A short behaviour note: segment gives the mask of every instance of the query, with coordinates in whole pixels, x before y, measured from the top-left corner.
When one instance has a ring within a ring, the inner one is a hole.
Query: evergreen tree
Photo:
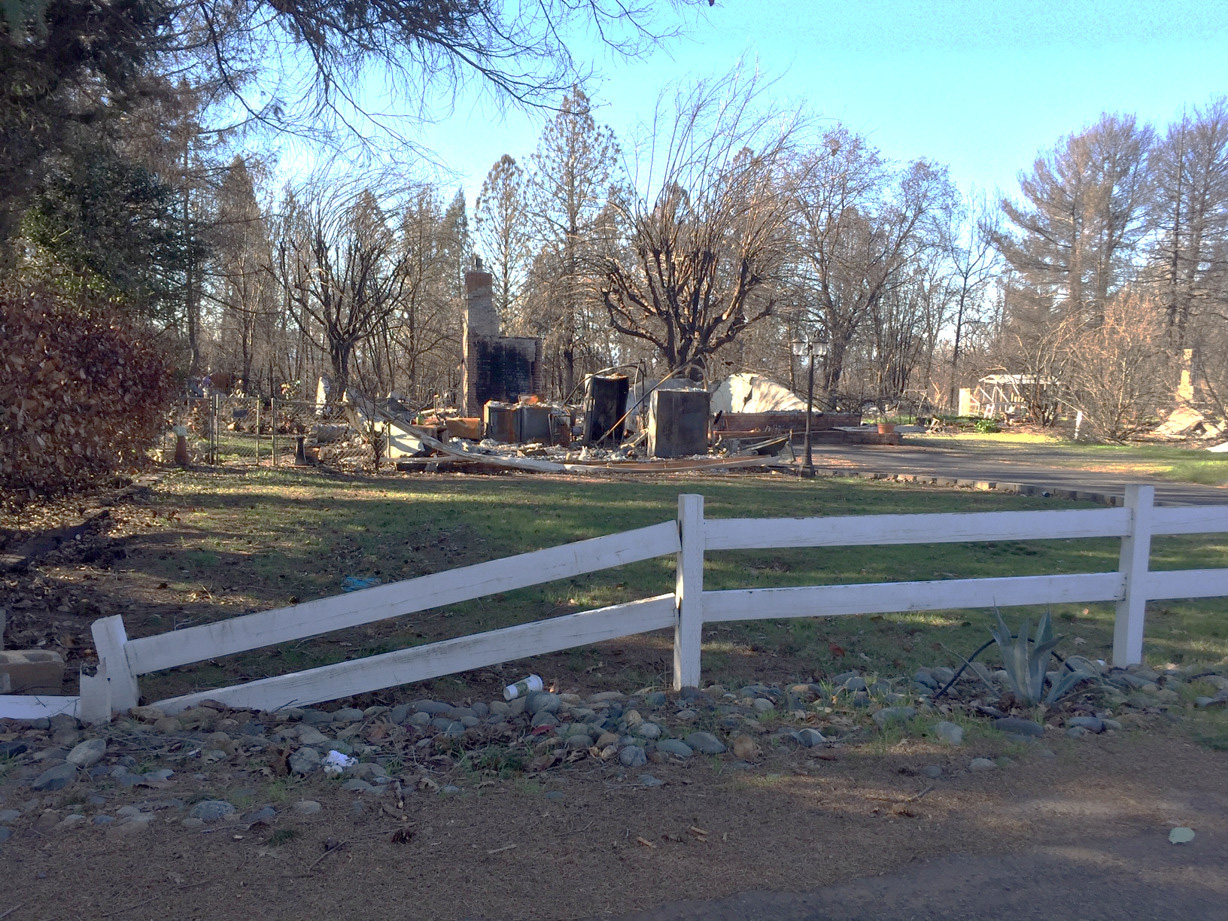
[[[494,298],[496,309],[505,324],[519,314],[530,250],[529,221],[526,204],[525,173],[515,159],[505,153],[492,167],[485,178],[476,202],[475,227],[478,253],[494,278]]]
[[[547,125],[532,156],[527,183],[528,211],[532,218],[536,264],[548,267],[553,278],[548,299],[536,298],[536,310],[524,319],[525,332],[544,337],[552,379],[561,397],[573,391],[580,372],[598,367],[581,368],[587,346],[592,342],[590,331],[602,322],[597,313],[602,310],[597,278],[598,256],[610,243],[610,229],[606,206],[622,182],[619,166],[620,148],[611,129],[596,122],[588,96],[577,85],[566,95],[554,119]]]
[[[1030,173],[1019,176],[1024,202],[1002,201],[1002,211],[1015,228],[1014,233],[1001,232],[994,238],[1000,250],[1041,310],[1053,310],[1060,316],[1075,316],[1094,324],[1102,314],[1107,299],[1131,278],[1143,230],[1149,191],[1147,160],[1153,141],[1152,128],[1138,125],[1133,116],[1105,115],[1089,129],[1063,139],[1055,149],[1037,159]]]

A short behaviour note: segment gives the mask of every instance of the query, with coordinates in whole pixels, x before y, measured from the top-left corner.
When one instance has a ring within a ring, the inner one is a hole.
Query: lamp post
[[[800,358],[804,357],[808,359],[806,412],[805,421],[805,464],[800,474],[811,479],[814,475],[814,470],[812,450],[812,421],[814,378],[814,359],[815,355],[813,343],[807,338],[793,341],[793,354]]]
[[[824,360],[828,351],[828,344],[825,339],[819,338],[814,341],[812,345],[812,356],[811,365],[813,377],[813,365],[814,359],[818,359],[821,364]],[[825,398],[824,407],[828,404]],[[822,407],[820,411],[826,411]],[[810,398],[813,399],[813,393]]]
[[[802,475],[809,478],[815,475],[812,446],[812,427],[815,357],[823,358],[826,354],[828,344],[822,340],[813,341],[808,337],[802,339],[794,340],[792,344],[794,356],[806,358],[808,363],[807,374],[807,393],[805,427],[805,464],[802,470]]]

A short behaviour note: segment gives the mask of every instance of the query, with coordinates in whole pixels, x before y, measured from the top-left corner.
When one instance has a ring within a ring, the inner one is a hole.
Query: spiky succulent
[[[1097,673],[1089,661],[1081,657],[1073,657],[1067,661],[1065,669],[1058,678],[1050,683],[1049,691],[1045,695],[1045,685],[1050,659],[1062,637],[1054,635],[1049,610],[1042,615],[1034,635],[1030,637],[1030,624],[1026,617],[1018,634],[1013,635],[995,606],[996,628],[991,631],[1001,653],[1007,681],[1017,700],[1024,705],[1033,706],[1041,702],[1052,704],[1063,697],[1079,684],[1097,678]]]

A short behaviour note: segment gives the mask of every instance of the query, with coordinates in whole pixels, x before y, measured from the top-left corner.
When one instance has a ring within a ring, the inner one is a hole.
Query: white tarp
[[[749,372],[741,372],[731,376],[721,383],[712,394],[711,409],[713,413],[720,411],[727,413],[803,412],[806,408],[805,400],[800,398],[787,388],[761,375]]]

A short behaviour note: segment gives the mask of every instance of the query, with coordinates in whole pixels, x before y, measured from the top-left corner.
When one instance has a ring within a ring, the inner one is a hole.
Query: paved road
[[[1025,492],[1069,497],[1073,493],[1093,501],[1109,501],[1115,496],[1119,503],[1127,484],[1148,482],[1156,487],[1157,503],[1168,505],[1195,505],[1228,504],[1228,487],[1201,486],[1060,466],[1056,462],[1058,450],[1045,444],[1003,445],[1000,453],[994,454],[983,448],[974,451],[953,441],[952,447],[910,444],[906,434],[904,444],[892,446],[842,444],[814,446],[815,470],[831,473],[853,472],[894,476],[914,476],[942,481],[957,481],[962,485],[995,483],[1000,489],[1007,484],[1022,487]],[[1224,456],[1225,478],[1228,482],[1228,456]]]

